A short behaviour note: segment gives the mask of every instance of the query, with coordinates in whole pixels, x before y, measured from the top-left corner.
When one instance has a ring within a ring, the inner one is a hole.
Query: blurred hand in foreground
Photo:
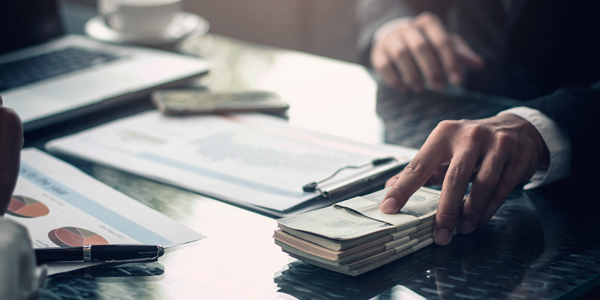
[[[2,106],[2,99],[0,95],[0,216],[5,213],[15,186],[18,175],[20,159],[20,153],[23,142],[23,137],[21,120],[13,110]]]

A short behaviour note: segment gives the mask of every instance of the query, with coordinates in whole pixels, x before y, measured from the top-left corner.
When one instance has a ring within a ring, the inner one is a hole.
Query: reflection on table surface
[[[272,238],[277,223],[274,219],[196,194],[108,168],[65,158],[101,181],[207,236],[205,240],[164,256],[156,263],[113,266],[106,265],[50,277],[40,299],[401,299],[519,299],[524,298],[549,299],[576,293],[600,273],[600,247],[596,241],[600,228],[600,221],[580,212],[564,209],[564,203],[542,191],[515,191],[491,221],[470,235],[457,235],[449,246],[430,246],[388,265],[357,277],[352,277],[321,269],[290,258],[275,245]],[[442,96],[438,94],[404,95],[377,86],[366,71],[359,66],[295,52],[256,46],[217,36],[206,36],[183,45],[186,52],[202,55],[212,62],[211,74],[200,82],[211,89],[265,89],[275,91],[291,104],[289,119],[292,124],[367,142],[386,141],[418,148],[439,120],[490,116],[512,104],[509,100],[456,92],[454,96]],[[34,145],[40,141],[26,141]]]
[[[49,279],[49,285],[53,288],[48,288],[42,291],[42,298],[101,298],[121,298],[134,296],[139,299],[155,298],[157,296],[151,288],[149,289],[144,286],[142,282],[157,281],[164,279],[164,267],[161,263],[155,262],[147,262],[149,263],[108,264],[90,267],[66,273],[55,275]]]

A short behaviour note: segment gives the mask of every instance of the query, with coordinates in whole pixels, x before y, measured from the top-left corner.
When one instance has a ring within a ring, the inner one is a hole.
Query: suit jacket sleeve
[[[588,88],[566,88],[560,89],[551,94],[523,103],[527,106],[539,110],[547,116],[555,121],[561,128],[567,132],[571,140],[571,176],[573,180],[584,183],[589,184],[593,177],[598,177],[597,174],[600,164],[599,151],[597,141],[600,136],[600,123],[597,118],[600,118],[600,81]]]

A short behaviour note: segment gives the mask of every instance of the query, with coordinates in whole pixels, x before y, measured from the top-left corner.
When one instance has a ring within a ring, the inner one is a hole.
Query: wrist
[[[547,169],[550,164],[550,155],[549,150],[543,138],[540,133],[534,125],[528,121],[516,115],[508,114],[515,119],[519,119],[522,124],[522,127],[527,136],[531,139],[538,154],[538,158],[539,160],[537,169]]]
[[[531,145],[524,150],[528,151],[535,151],[538,161],[536,165],[538,170],[543,169],[547,169],[550,163],[550,154],[545,142],[539,131],[536,128],[536,127],[525,119],[517,115],[508,113],[506,114],[500,114],[492,118],[496,126],[502,130],[505,130],[509,132],[517,132],[522,144],[527,144]]]
[[[561,179],[570,178],[571,158],[571,149],[570,136],[563,129],[559,127],[557,123],[538,110],[522,106],[520,107],[515,107],[501,112],[497,115],[515,115],[527,121],[535,127],[541,136],[549,152],[549,164],[546,169],[539,170],[539,173],[523,188],[528,189],[535,188]]]

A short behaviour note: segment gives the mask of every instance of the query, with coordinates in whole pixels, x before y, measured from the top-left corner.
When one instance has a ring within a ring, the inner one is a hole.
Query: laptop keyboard
[[[82,48],[71,47],[15,61],[0,64],[0,91],[2,91],[28,84],[40,81],[53,77],[96,66],[105,64],[120,58],[101,52],[97,52]]]

